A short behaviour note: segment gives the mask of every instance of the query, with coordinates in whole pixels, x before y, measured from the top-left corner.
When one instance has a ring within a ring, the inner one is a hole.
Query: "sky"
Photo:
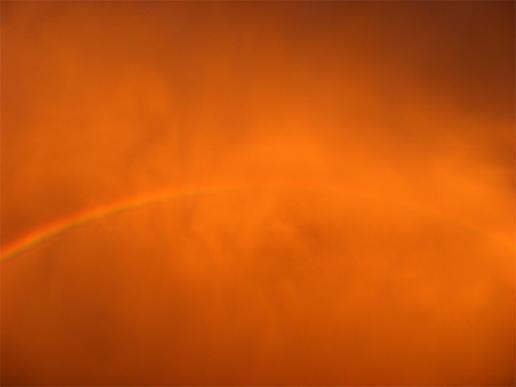
[[[61,2],[2,1],[1,5],[0,286],[0,362],[3,385],[510,385],[515,383],[515,79],[514,2],[483,1],[433,2]]]

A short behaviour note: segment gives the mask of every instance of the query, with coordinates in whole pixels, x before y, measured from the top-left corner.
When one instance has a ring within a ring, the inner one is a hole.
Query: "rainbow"
[[[181,197],[212,194],[222,189],[216,187],[208,189],[184,189],[153,192],[142,194],[92,208],[89,208],[74,214],[59,219],[34,230],[20,238],[2,247],[0,251],[0,264],[17,256],[32,247],[79,226],[119,213],[145,206],[149,204]]]
[[[18,239],[0,248],[0,264],[17,256],[29,249],[74,228],[103,218],[158,202],[167,201],[171,199],[190,196],[207,195],[224,192],[237,191],[244,189],[254,189],[250,187],[226,186],[221,187],[189,188],[155,191],[141,194],[84,210],[79,212],[59,219],[51,223],[35,229]],[[514,247],[513,243],[499,236],[486,234],[485,231],[464,223],[458,219],[447,216],[441,212],[422,207],[414,203],[403,205],[414,210],[430,213],[444,221],[451,222],[471,231],[475,232],[513,251]],[[313,190],[306,186],[300,186],[281,184],[267,187],[270,188]],[[334,187],[325,189],[341,196],[350,194],[349,190],[336,189]],[[377,202],[378,196],[373,198]],[[253,188],[263,188],[258,186]],[[363,193],[359,195],[364,197]]]

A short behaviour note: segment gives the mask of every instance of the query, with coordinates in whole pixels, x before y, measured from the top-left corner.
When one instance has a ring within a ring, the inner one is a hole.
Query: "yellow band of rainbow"
[[[156,202],[170,200],[171,198],[213,193],[220,189],[214,188],[209,189],[187,189],[160,191],[143,194],[133,197],[127,198],[111,203],[88,209],[60,219],[30,232],[19,239],[1,248],[0,255],[0,262],[4,262],[11,259],[30,248],[71,229],[96,220],[122,212],[144,206]]]

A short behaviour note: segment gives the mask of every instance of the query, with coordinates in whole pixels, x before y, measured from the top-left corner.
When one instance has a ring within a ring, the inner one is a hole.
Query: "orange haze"
[[[515,155],[514,128],[514,2],[479,1],[435,2],[55,2],[3,1],[1,11],[1,245],[1,375],[3,384],[54,385],[260,384],[271,385],[514,385],[515,379],[514,232]]]

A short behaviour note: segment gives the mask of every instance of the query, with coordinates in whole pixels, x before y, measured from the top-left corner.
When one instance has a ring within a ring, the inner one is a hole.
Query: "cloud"
[[[2,375],[7,384],[505,384],[514,381],[513,197],[514,193],[514,4],[504,3],[370,3],[15,3],[2,3],[2,246],[7,245],[62,217],[157,190],[211,187],[211,194],[157,203],[90,222],[35,247],[2,265]]]

